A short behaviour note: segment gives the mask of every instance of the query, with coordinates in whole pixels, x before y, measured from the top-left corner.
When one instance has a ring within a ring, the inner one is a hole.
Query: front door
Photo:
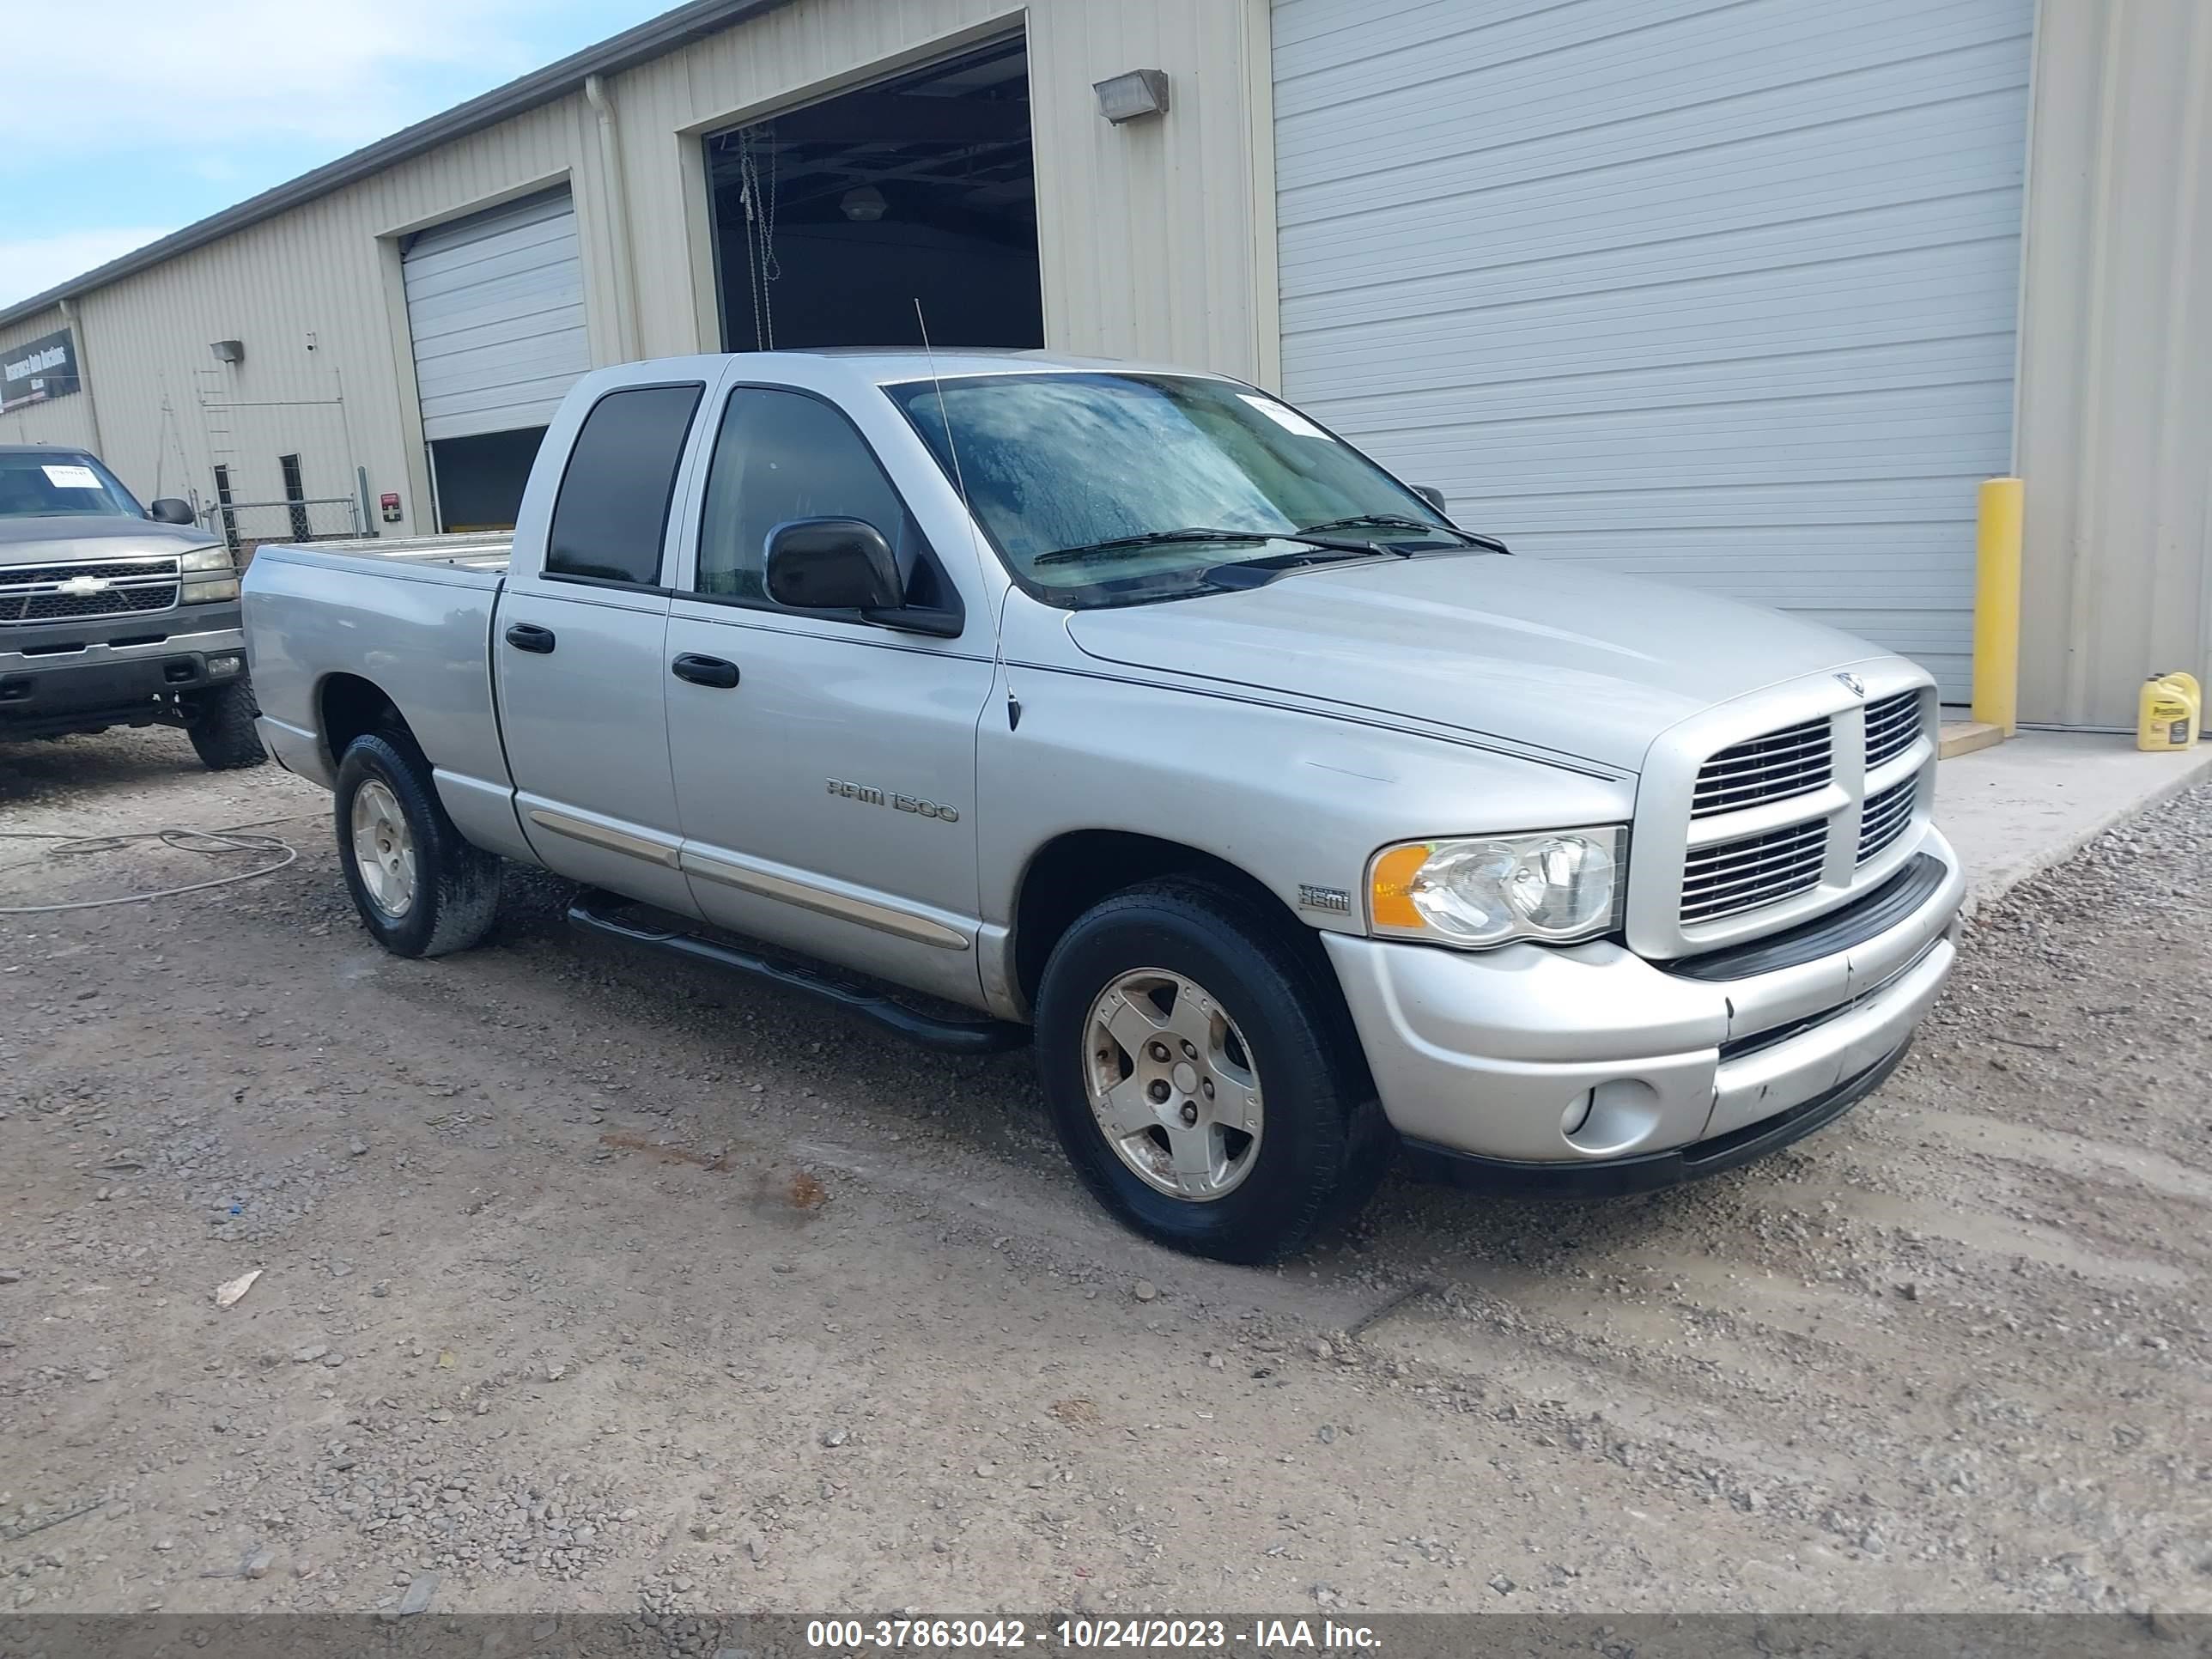
[[[703,915],[731,928],[972,1005],[981,997],[975,947],[978,902],[973,810],[975,729],[994,678],[985,621],[972,619],[963,638],[945,640],[781,609],[765,596],[762,564],[769,532],[791,519],[845,516],[873,524],[896,549],[916,602],[943,604],[951,586],[866,440],[832,404],[795,390],[740,386],[730,394],[709,461],[694,569],[672,601],[666,641],[669,747],[692,896]]]

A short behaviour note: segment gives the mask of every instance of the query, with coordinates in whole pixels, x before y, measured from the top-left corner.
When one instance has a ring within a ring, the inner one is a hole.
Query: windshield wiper
[[[1137,552],[1154,547],[1180,544],[1260,543],[1273,540],[1289,541],[1358,556],[1371,556],[1379,550],[1373,544],[1329,539],[1303,531],[1265,531],[1192,527],[1115,538],[1048,551],[1034,557],[1032,566],[1071,562],[1103,555],[1112,556]]]
[[[1438,532],[1459,538],[1464,543],[1502,554],[1510,552],[1504,544],[1494,538],[1463,530],[1454,525],[1419,520],[1409,515],[1386,514],[1356,514],[1301,527],[1301,534],[1369,527],[1416,530],[1426,532]]]

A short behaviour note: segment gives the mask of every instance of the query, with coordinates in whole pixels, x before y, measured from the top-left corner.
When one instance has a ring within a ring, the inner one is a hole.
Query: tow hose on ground
[[[50,914],[156,901],[246,882],[270,875],[295,862],[300,852],[280,838],[250,832],[262,825],[290,821],[277,818],[212,830],[177,828],[113,835],[71,836],[56,832],[0,831],[0,839],[51,842],[40,857],[57,859],[94,855],[115,851],[139,842],[154,842],[178,851],[209,855],[235,852],[274,854],[272,860],[252,869],[202,881],[145,891],[78,901],[19,906],[0,906],[0,916]],[[39,860],[31,860],[6,868],[18,868]]]

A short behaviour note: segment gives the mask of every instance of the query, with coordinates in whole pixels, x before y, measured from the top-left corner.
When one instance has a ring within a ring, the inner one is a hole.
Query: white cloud
[[[535,55],[523,38],[538,9],[527,0],[218,0],[183,6],[170,0],[94,0],[37,40],[34,69],[17,57],[0,110],[0,153],[12,167],[83,160],[153,147],[213,152],[289,138],[314,146],[320,158],[364,143],[444,106],[455,76],[486,89],[532,67]]]
[[[174,226],[86,229],[30,239],[0,240],[0,307],[55,286],[167,234]]]

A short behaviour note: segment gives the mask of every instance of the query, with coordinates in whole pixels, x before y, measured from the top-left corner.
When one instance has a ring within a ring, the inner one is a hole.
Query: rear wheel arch
[[[318,689],[316,702],[319,726],[333,774],[355,738],[372,733],[401,733],[413,743],[413,732],[394,700],[376,683],[352,673],[338,672],[327,676]]]

